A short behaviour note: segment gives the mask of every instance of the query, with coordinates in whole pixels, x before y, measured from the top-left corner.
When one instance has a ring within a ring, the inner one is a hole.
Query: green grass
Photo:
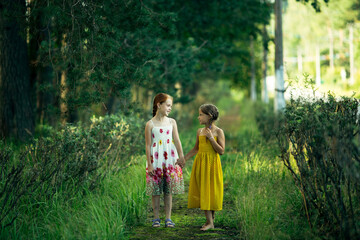
[[[226,107],[228,112],[224,111],[219,124],[225,131],[226,137],[226,152],[221,158],[224,175],[224,209],[216,214],[216,230],[203,233],[198,229],[205,220],[202,211],[186,209],[187,195],[180,197],[174,197],[173,212],[173,219],[177,224],[176,230],[162,229],[151,229],[150,222],[152,215],[150,205],[147,223],[134,229],[129,235],[130,239],[146,239],[150,237],[154,239],[181,239],[178,235],[191,239],[230,239],[234,238],[239,239],[318,239],[310,228],[303,212],[301,195],[292,178],[283,164],[277,157],[278,153],[277,146],[273,143],[264,141],[258,132],[254,118],[253,105],[249,102],[238,102],[231,108]],[[192,129],[180,132],[180,135],[185,153],[192,148],[195,140],[197,125]],[[189,181],[193,161],[191,159],[184,170],[184,175],[187,185]]]
[[[261,137],[256,126],[254,114],[254,105],[250,102],[243,101],[237,104],[237,109],[233,108],[240,116],[237,122],[232,123],[238,126],[238,130],[231,129],[228,139],[229,147],[232,151],[222,156],[222,160],[224,175],[224,184],[227,188],[224,199],[232,209],[223,212],[218,218],[224,225],[228,225],[240,229],[242,237],[246,239],[314,239],[316,238],[312,232],[302,211],[302,200],[301,195],[292,178],[283,164],[277,156],[279,154],[276,144],[271,142],[265,142]],[[226,127],[232,124],[226,124],[224,127],[226,133]]]
[[[64,200],[61,192],[57,193],[52,201],[39,203],[31,203],[31,199],[23,203],[21,211],[26,214],[20,214],[13,226],[2,230],[0,237],[2,239],[122,239],[131,227],[144,221],[147,211],[148,198],[145,194],[145,180],[144,176],[145,168],[145,164],[140,164],[121,170],[117,173],[110,174],[103,179],[99,188],[93,193],[84,188],[85,194],[78,194],[69,200]]]
[[[270,142],[264,142],[257,129],[254,118],[254,107],[250,102],[238,100],[222,101],[220,105],[220,117],[219,126],[224,129],[226,137],[226,152],[221,158],[224,175],[224,209],[216,214],[216,230],[204,233],[199,230],[200,226],[206,221],[202,211],[187,209],[187,194],[180,196],[174,196],[173,209],[173,219],[178,226],[174,229],[156,229],[151,228],[152,211],[149,197],[145,195],[145,155],[136,161],[136,164],[106,176],[100,183],[96,191],[82,190],[70,199],[65,199],[63,192],[58,192],[51,201],[36,202],[30,198],[24,199],[19,210],[19,215],[13,226],[3,229],[0,234],[0,239],[147,239],[150,235],[157,239],[165,238],[180,239],[185,236],[194,239],[310,239],[316,239],[315,235],[308,226],[302,207],[302,198],[290,175],[277,157],[278,153],[276,145]],[[201,126],[196,125],[185,128],[179,127],[182,144],[185,153],[193,147],[196,139],[196,129]],[[188,185],[193,161],[189,161],[184,171],[185,180]]]

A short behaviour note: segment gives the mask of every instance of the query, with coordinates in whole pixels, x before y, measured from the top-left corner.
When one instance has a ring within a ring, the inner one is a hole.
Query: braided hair
[[[209,116],[210,116],[209,122],[210,120],[210,125],[215,121],[217,120],[219,116],[219,112],[217,107],[215,105],[211,104],[204,104],[200,106],[200,110],[205,114]]]

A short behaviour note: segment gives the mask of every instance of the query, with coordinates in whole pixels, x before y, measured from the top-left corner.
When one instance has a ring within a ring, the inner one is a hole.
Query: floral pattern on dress
[[[180,194],[184,193],[184,186],[183,175],[181,167],[175,164],[178,159],[178,154],[172,138],[172,126],[168,126],[164,127],[153,127],[152,132],[152,141],[151,156],[151,161],[155,173],[152,177],[148,173],[148,165],[146,168],[146,191],[148,195],[175,194]]]

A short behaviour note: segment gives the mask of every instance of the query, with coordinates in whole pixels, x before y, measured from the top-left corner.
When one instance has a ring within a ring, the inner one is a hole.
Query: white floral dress
[[[148,163],[146,163],[146,191],[148,195],[161,195],[162,193],[167,194],[179,194],[184,193],[184,184],[182,170],[180,166],[175,164],[178,159],[178,155],[172,136],[172,132],[173,128],[172,125],[157,127],[155,125],[152,129],[151,156],[151,162],[156,173],[152,177],[148,173]]]

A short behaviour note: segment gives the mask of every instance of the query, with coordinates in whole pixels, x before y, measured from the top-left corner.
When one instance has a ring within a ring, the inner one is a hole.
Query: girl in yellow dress
[[[225,138],[223,130],[216,126],[214,123],[218,118],[219,114],[217,107],[211,104],[205,104],[200,106],[198,119],[200,123],[206,127],[198,129],[196,142],[194,148],[187,153],[185,157],[186,161],[196,154],[192,169],[188,197],[188,208],[199,208],[205,212],[206,222],[201,229],[203,231],[214,228],[215,211],[222,210],[223,196],[223,176],[220,158],[219,155],[223,155],[225,148]]]

